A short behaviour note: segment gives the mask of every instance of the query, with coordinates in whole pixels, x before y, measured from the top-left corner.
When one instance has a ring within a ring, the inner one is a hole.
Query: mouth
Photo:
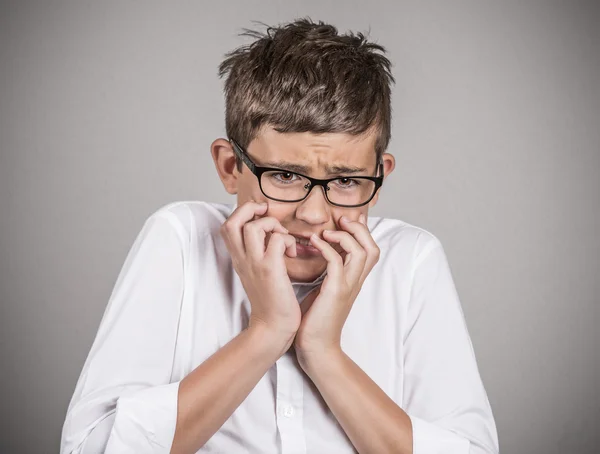
[[[310,238],[311,234],[299,234],[289,233],[296,238],[296,244],[301,247],[297,249],[298,255],[299,257],[310,256],[322,256],[321,251],[310,243]],[[334,242],[328,242],[332,248],[343,256],[344,256],[345,252],[341,246]],[[317,233],[315,233],[320,239],[325,239]]]
[[[296,236],[294,235],[296,239],[296,243],[307,246],[312,246],[310,241],[308,238]]]
[[[322,255],[320,250],[311,244],[309,238],[303,236],[291,234],[296,238],[296,251],[298,259],[305,259],[319,257]]]

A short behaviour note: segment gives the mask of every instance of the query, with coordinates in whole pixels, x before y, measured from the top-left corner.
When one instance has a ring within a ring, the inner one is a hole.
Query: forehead
[[[375,148],[376,134],[373,130],[361,135],[353,135],[345,133],[330,133],[316,134],[308,132],[298,133],[279,133],[271,127],[265,127],[248,148],[248,153],[264,166],[277,163],[282,164],[287,163],[296,165],[297,169],[288,169],[299,171],[304,170],[314,174],[323,174],[344,173],[340,171],[345,168],[372,172],[375,168]],[[281,164],[274,167],[282,167]]]

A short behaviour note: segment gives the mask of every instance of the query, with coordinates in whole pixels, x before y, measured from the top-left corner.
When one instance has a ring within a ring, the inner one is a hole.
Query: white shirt
[[[161,207],[146,220],[127,257],[115,285],[67,411],[61,439],[61,454],[123,453],[169,453],[176,426],[179,381],[246,328],[251,307],[218,229],[237,205],[184,200]],[[368,217],[368,227],[381,252],[379,260],[366,279],[345,324],[341,341],[342,349],[410,416],[413,427],[413,454],[487,454],[499,452],[496,425],[478,367],[460,303],[442,245],[436,237],[425,230],[394,218]],[[198,453],[323,454],[357,453],[352,444],[316,388],[288,352],[277,360],[238,408]],[[292,283],[299,301],[323,279],[325,273],[311,283]]]

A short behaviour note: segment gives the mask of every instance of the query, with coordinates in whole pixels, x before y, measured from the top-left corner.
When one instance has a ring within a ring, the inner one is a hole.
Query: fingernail
[[[349,220],[346,216],[342,216],[341,219],[341,220],[345,222],[349,222]]]
[[[365,218],[364,214],[361,214],[359,217],[360,222],[364,224],[365,222]]]

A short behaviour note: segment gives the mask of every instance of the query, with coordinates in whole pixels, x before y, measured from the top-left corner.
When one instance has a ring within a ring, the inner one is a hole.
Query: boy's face
[[[251,159],[260,167],[276,161],[302,165],[307,167],[309,171],[303,173],[308,176],[322,179],[345,176],[341,174],[328,174],[324,168],[335,166],[357,167],[366,170],[346,176],[376,176],[375,143],[376,135],[370,132],[360,136],[338,133],[315,134],[311,133],[280,133],[267,126],[258,137],[250,143],[246,150]],[[351,220],[357,220],[361,213],[368,214],[368,209],[376,203],[378,194],[368,204],[361,207],[349,208],[335,206],[329,203],[325,197],[322,186],[314,186],[308,197],[300,202],[280,202],[267,198],[261,191],[257,177],[244,164],[241,172],[236,171],[235,156],[229,141],[218,139],[212,145],[211,149],[219,175],[227,191],[232,194],[237,194],[237,202],[239,206],[250,200],[268,203],[268,209],[265,215],[275,217],[293,235],[309,235],[315,232],[321,239],[323,230],[343,230],[340,225],[340,216],[345,216]],[[293,258],[285,256],[288,275],[293,281],[308,282],[314,279],[324,272],[327,262],[321,255],[299,255]],[[393,170],[395,163],[392,155],[384,152],[383,159],[385,178]],[[330,243],[339,252],[344,252],[337,243]],[[284,165],[277,166],[286,169]]]

